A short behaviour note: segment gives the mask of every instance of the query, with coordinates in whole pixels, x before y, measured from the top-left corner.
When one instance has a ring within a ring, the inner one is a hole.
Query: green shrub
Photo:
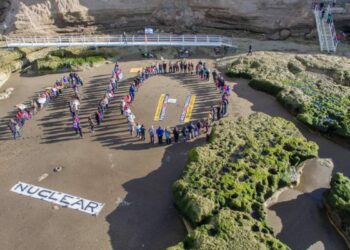
[[[350,179],[340,173],[336,173],[332,178],[331,183],[331,188],[329,193],[327,197],[327,201],[330,206],[334,209],[343,210],[347,212],[350,220]]]
[[[257,79],[252,79],[249,83],[249,85],[253,88],[257,90],[263,91],[275,96],[281,91],[283,90],[283,87],[279,86],[278,85],[267,80]]]
[[[297,115],[297,119],[299,119],[299,120],[307,125],[312,127],[313,125],[313,120],[312,115],[311,115],[307,113],[304,113]]]
[[[229,77],[233,78],[237,78],[252,79],[253,76],[250,74],[246,72],[239,72],[229,71],[225,74]]]
[[[332,178],[330,185],[330,190],[324,193],[324,202],[326,203],[326,207],[331,218],[334,224],[342,233],[345,237],[348,243],[350,240],[350,179],[342,174],[337,172]]]
[[[288,62],[287,66],[288,70],[294,74],[296,74],[300,73],[304,71],[304,69],[303,69],[294,63],[292,62]]]
[[[281,118],[273,118],[263,114],[254,114],[246,118],[241,118],[236,121],[228,120],[221,120],[214,128],[211,134],[211,142],[201,147],[190,150],[188,162],[180,179],[174,183],[173,190],[176,206],[184,217],[197,227],[181,244],[186,249],[217,249],[225,249],[225,246],[236,246],[240,249],[272,249],[276,247],[287,250],[287,247],[274,238],[270,229],[266,227],[264,205],[265,200],[272,196],[278,188],[291,185],[293,181],[291,169],[305,160],[317,156],[318,148],[316,144],[306,140],[293,124]]]

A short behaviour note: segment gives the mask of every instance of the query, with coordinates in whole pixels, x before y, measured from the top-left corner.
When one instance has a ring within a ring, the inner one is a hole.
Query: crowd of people
[[[202,81],[210,81],[210,71],[206,66],[205,62],[199,61],[194,68],[193,62],[183,60],[181,61],[167,63],[163,62],[148,66],[139,71],[136,78],[134,79],[129,88],[129,94],[123,98],[122,98],[120,106],[121,115],[126,116],[128,127],[128,131],[132,137],[136,131],[136,137],[137,137],[144,142],[146,130],[148,131],[149,139],[151,144],[166,144],[177,143],[181,141],[187,141],[197,137],[204,133],[208,137],[209,128],[212,122],[216,120],[219,120],[227,114],[230,92],[231,91],[230,87],[226,82],[223,76],[215,70],[212,72],[212,76],[217,89],[220,91],[222,97],[219,105],[214,107],[210,110],[206,119],[191,122],[182,126],[181,128],[177,127],[172,128],[168,127],[164,128],[160,126],[156,128],[152,125],[148,130],[145,128],[144,124],[136,122],[136,118],[134,114],[131,110],[131,105],[135,98],[136,93],[142,84],[150,77],[154,75],[180,72],[183,73],[196,74]],[[155,137],[157,137],[157,141],[156,143]]]
[[[116,93],[119,86],[119,83],[123,77],[123,74],[121,68],[120,68],[118,63],[116,63],[113,70],[111,79],[110,80],[107,87],[106,91],[99,102],[97,109],[94,113],[90,114],[88,118],[88,122],[90,129],[90,133],[93,134],[95,133],[95,128],[100,125],[103,121],[109,105]],[[82,138],[83,137],[81,128],[80,124],[80,120],[79,116],[76,115],[73,119],[73,127],[75,131],[75,133],[81,137]]]
[[[204,120],[199,120],[196,122],[191,122],[182,126],[182,128],[179,128],[176,126],[172,129],[168,127],[163,129],[160,125],[156,130],[152,125],[148,131],[149,135],[151,144],[155,144],[155,136],[157,136],[158,144],[161,145],[165,142],[167,145],[172,144],[172,142],[176,143],[180,142],[180,137],[182,137],[182,140],[185,142],[195,138],[199,136],[204,132],[208,138],[209,127],[211,121],[208,119]]]
[[[74,93],[73,97],[69,103],[68,102],[69,109],[71,116],[74,130],[75,130],[77,135],[78,135],[82,138],[83,135],[80,123],[80,119],[79,114],[81,97],[80,99],[80,90],[83,85],[83,82],[77,73],[71,72],[69,75],[68,81]]]
[[[39,93],[37,97],[31,101],[29,105],[21,104],[16,105],[16,110],[17,108],[16,114],[14,118],[10,119],[8,126],[12,134],[14,140],[15,140],[22,135],[21,131],[25,125],[26,121],[30,120],[37,112],[41,110],[51,101],[57,98],[63,93],[63,89],[71,87],[71,86],[67,77],[63,77],[62,79],[58,80],[54,83],[53,87],[48,87],[44,90]]]
[[[145,141],[147,131],[150,138],[150,143],[154,144],[156,136],[159,144],[170,144],[179,142],[181,136],[183,141],[188,141],[204,133],[208,135],[209,128],[212,122],[220,119],[227,114],[227,109],[231,88],[225,81],[223,76],[215,70],[211,73],[205,62],[200,61],[195,65],[190,61],[182,60],[174,62],[164,62],[158,63],[145,67],[137,73],[137,75],[130,85],[128,94],[121,99],[120,106],[121,115],[125,116],[128,124],[128,130],[131,136],[136,135],[140,140]],[[216,87],[220,92],[222,97],[220,103],[216,106],[212,106],[207,118],[186,124],[181,127],[165,128],[152,126],[147,130],[143,123],[136,122],[136,118],[131,109],[137,92],[144,82],[152,76],[160,74],[167,74],[169,73],[179,73],[196,74],[202,81],[209,81],[211,75]],[[20,131],[26,120],[30,119],[37,111],[41,109],[51,100],[59,96],[64,88],[72,88],[74,94],[68,105],[72,121],[72,126],[76,135],[82,138],[83,134],[80,115],[80,103],[81,99],[80,94],[83,82],[77,73],[71,72],[68,76],[64,76],[61,80],[56,81],[52,88],[48,88],[40,94],[37,99],[32,101],[31,108],[24,105],[18,107],[18,111],[16,117],[10,120],[9,124],[14,140],[21,135]],[[94,134],[95,128],[103,122],[110,103],[116,92],[119,86],[119,82],[123,78],[123,74],[117,62],[113,70],[111,78],[106,90],[98,104],[97,110],[88,116],[88,123],[91,134]]]
[[[212,107],[212,114],[213,120],[219,120],[223,117],[227,115],[228,111],[229,99],[231,93],[231,89],[229,85],[225,80],[224,77],[215,70],[214,70],[212,74],[215,85],[217,90],[219,90],[221,95],[221,99],[220,103],[216,107]]]

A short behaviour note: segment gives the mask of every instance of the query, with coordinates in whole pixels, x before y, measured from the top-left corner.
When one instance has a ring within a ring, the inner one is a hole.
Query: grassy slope
[[[317,145],[305,139],[292,123],[286,121],[281,118],[272,118],[263,114],[254,114],[248,118],[242,119],[237,122],[226,120],[215,126],[211,135],[211,142],[205,146],[193,149],[190,153],[188,163],[181,177],[173,186],[174,193],[177,206],[181,212],[196,228],[187,238],[172,249],[286,249],[289,248],[273,237],[272,230],[266,225],[264,205],[265,200],[272,196],[277,189],[290,185],[293,181],[293,174],[300,163],[309,158],[316,157],[318,149]]]

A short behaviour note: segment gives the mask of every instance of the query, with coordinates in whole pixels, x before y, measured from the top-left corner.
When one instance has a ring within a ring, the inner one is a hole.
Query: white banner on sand
[[[64,207],[68,207],[77,210],[93,215],[97,215],[103,208],[104,204],[96,202],[82,198],[59,192],[25,183],[19,182],[12,187],[10,191],[23,195],[53,203]]]
[[[168,103],[172,104],[176,104],[177,103],[177,99],[173,99],[169,98],[168,101]]]

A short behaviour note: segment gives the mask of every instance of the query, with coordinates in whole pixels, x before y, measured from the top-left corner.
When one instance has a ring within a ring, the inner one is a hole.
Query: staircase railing
[[[320,50],[323,51],[332,52],[336,52],[336,49],[339,41],[338,41],[334,24],[333,20],[333,16],[330,20],[327,16],[332,15],[332,9],[330,4],[328,4],[324,9],[320,9],[319,5],[315,5],[314,8],[314,13],[316,21],[316,24],[318,35],[320,46]]]

